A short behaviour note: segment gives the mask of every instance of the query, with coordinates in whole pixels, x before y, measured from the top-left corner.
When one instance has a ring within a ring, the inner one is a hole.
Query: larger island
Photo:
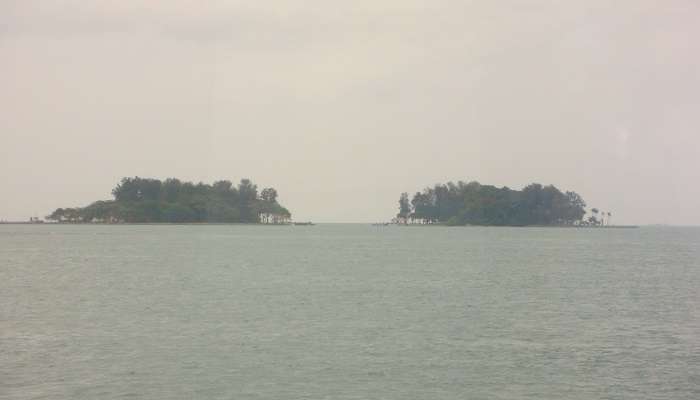
[[[460,181],[456,183],[437,184],[413,195],[410,200],[408,193],[402,193],[399,200],[399,211],[394,221],[400,224],[482,225],[487,226],[609,226],[612,213],[603,212],[596,208],[592,208],[587,218],[586,203],[580,195],[572,191],[563,192],[552,185],[531,184],[520,190],[481,184],[477,182],[467,183]]]
[[[46,218],[52,221],[68,223],[272,223],[276,224],[289,223],[292,214],[277,201],[278,194],[274,188],[265,188],[258,192],[257,186],[248,179],[242,179],[236,187],[228,180],[217,181],[212,184],[186,182],[173,178],[163,180],[135,177],[126,177],[112,190],[113,200],[97,201],[85,207],[73,208],[59,208]]]

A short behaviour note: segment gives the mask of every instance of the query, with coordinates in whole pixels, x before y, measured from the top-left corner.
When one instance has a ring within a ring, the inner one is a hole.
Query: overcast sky
[[[59,206],[83,206],[94,200],[110,198],[110,190],[123,175],[208,181],[249,177],[261,187],[274,186],[296,219],[323,222],[363,222],[388,220],[396,213],[398,196],[437,182],[464,180],[518,188],[535,181],[579,192],[589,204],[613,213],[613,223],[700,224],[700,4],[697,0],[465,1],[358,0],[339,2],[325,0],[246,2],[222,1],[60,1],[0,0],[0,220],[45,216]]]

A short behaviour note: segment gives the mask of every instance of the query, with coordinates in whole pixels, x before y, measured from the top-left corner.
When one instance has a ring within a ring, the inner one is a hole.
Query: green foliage
[[[405,192],[401,194],[399,201],[399,212],[397,215],[397,217],[404,221],[410,216],[411,210],[411,206],[409,202],[408,193]]]
[[[166,203],[163,208],[162,213],[162,219],[169,222],[176,223],[189,223],[197,221],[197,215],[195,211],[190,207],[186,206],[182,204],[174,203]]]
[[[531,184],[519,191],[505,187],[499,188],[489,185],[482,185],[477,182],[465,183],[461,181],[456,183],[438,184],[415,193],[410,203],[410,210],[406,211],[403,206],[408,202],[407,194],[402,194],[399,201],[400,207],[399,217],[405,215],[413,221],[426,224],[437,223],[449,225],[487,225],[510,226],[543,225],[571,225],[580,223],[585,213],[586,204],[576,192],[563,192],[551,185]]]
[[[257,186],[247,179],[243,179],[237,187],[225,180],[215,182],[211,185],[200,183],[183,182],[173,178],[163,181],[136,177],[123,179],[112,191],[114,201],[97,201],[84,208],[58,208],[47,219],[63,222],[99,222],[112,223],[117,222],[140,223],[190,223],[203,222],[226,223],[242,222],[247,223],[270,222],[283,222],[292,216],[289,211],[277,202],[278,192],[272,188],[266,188],[258,195]]]

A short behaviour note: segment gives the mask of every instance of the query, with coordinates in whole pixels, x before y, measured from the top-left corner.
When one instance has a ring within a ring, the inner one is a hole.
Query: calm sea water
[[[309,227],[225,226],[0,226],[0,398],[5,399],[665,399],[700,399],[700,228],[657,228],[593,230],[518,228],[375,227],[363,225],[321,225]]]

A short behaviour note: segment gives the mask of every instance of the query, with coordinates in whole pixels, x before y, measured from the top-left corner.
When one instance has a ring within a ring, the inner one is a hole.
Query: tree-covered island
[[[586,203],[580,195],[573,191],[562,192],[553,185],[530,184],[521,190],[514,190],[507,187],[500,188],[490,185],[483,185],[477,182],[467,183],[460,181],[456,183],[437,184],[413,195],[410,200],[408,193],[402,193],[399,200],[399,212],[394,221],[401,224],[424,224],[510,226],[600,226],[609,224],[611,213],[600,212],[595,208],[591,209],[591,214],[586,220]]]
[[[97,201],[83,208],[59,208],[46,218],[53,221],[75,223],[276,223],[289,223],[291,216],[290,212],[277,202],[277,191],[273,188],[266,188],[258,192],[257,186],[248,179],[242,179],[236,187],[228,180],[217,181],[212,184],[184,182],[173,178],[163,180],[134,177],[124,179],[111,191],[115,200]]]

